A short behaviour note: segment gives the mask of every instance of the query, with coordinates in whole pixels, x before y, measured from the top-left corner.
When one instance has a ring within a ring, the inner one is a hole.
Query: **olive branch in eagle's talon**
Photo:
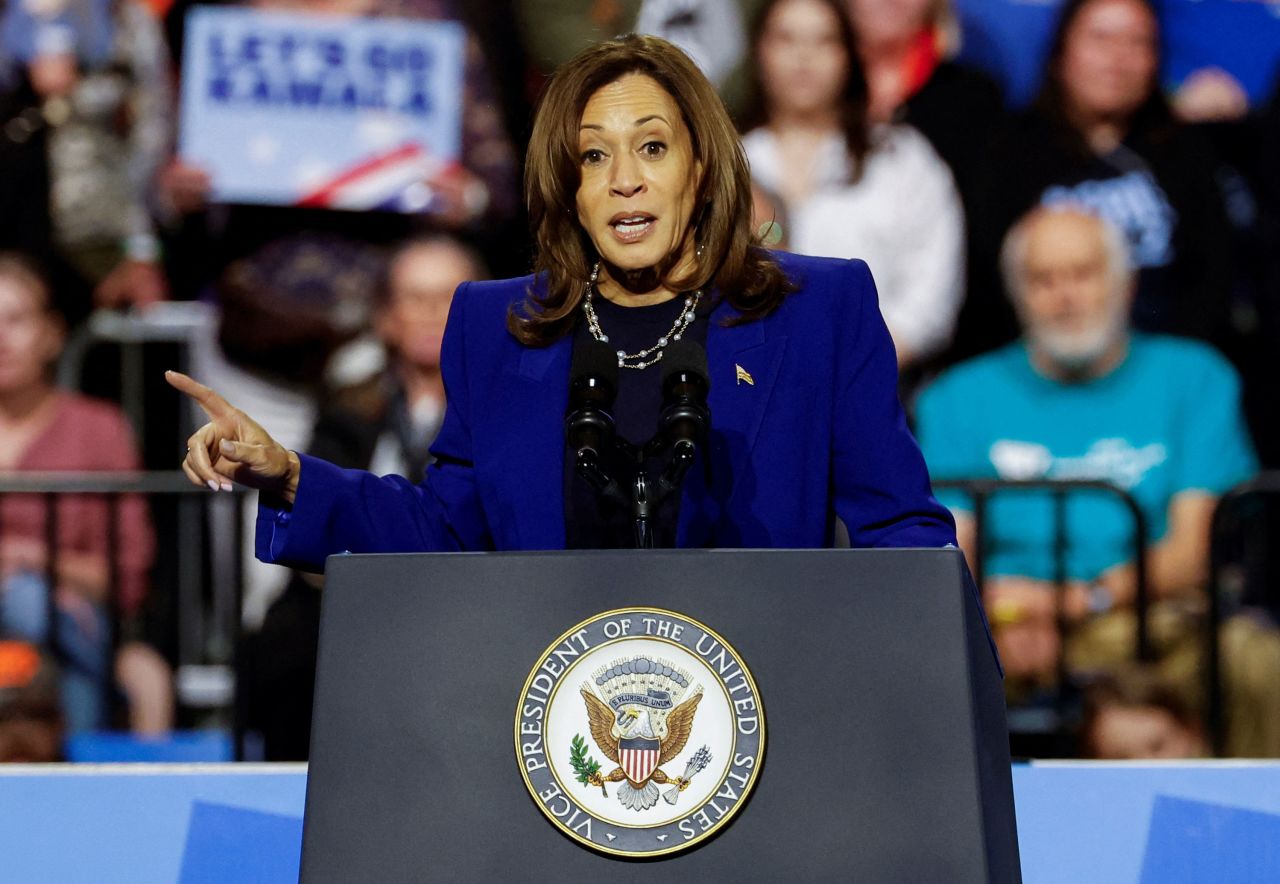
[[[599,786],[603,795],[607,797],[604,779],[600,775],[600,765],[595,759],[588,756],[587,751],[587,745],[582,735],[575,735],[571,742],[570,762],[578,781],[584,785]]]

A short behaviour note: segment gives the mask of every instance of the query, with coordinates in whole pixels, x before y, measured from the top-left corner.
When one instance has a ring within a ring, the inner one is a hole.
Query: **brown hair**
[[[1076,22],[1096,0],[1068,0],[1061,9],[1044,67],[1042,85],[1031,107],[1047,121],[1060,144],[1078,157],[1090,157],[1093,153],[1083,135],[1069,117],[1069,98],[1063,78],[1063,70],[1069,40]],[[1149,139],[1160,140],[1167,138],[1177,124],[1159,86],[1158,77],[1162,54],[1161,18],[1152,0],[1134,0],[1148,12],[1156,27],[1156,72],[1148,86],[1148,95],[1126,122],[1127,133]]]
[[[866,158],[872,148],[868,117],[869,91],[851,20],[841,0],[816,0],[835,16],[839,39],[847,58],[848,72],[841,91],[837,98],[840,128],[850,165],[849,184],[856,183],[861,177]],[[768,125],[772,112],[765,94],[759,55],[765,30],[773,13],[785,0],[767,0],[757,13],[750,32],[751,86],[747,106],[741,116],[741,130],[745,132]]]
[[[387,308],[391,302],[393,272],[399,260],[417,249],[437,247],[450,249],[464,259],[470,266],[472,280],[488,279],[489,270],[478,251],[458,238],[446,233],[430,232],[411,236],[396,243],[383,255],[373,286],[373,306],[377,309]]]
[[[1199,718],[1189,702],[1157,671],[1148,665],[1133,664],[1100,677],[1086,688],[1080,732],[1081,751],[1088,757],[1096,757],[1098,753],[1096,724],[1107,709],[1157,709],[1170,715],[1180,726],[1198,734],[1201,726]]]
[[[0,251],[0,278],[9,278],[36,295],[38,309],[43,313],[55,313],[51,288],[43,272],[35,261],[18,252],[8,251]]]
[[[718,94],[689,57],[673,44],[652,36],[630,35],[591,46],[561,67],[550,80],[535,118],[526,160],[525,195],[536,245],[535,272],[546,279],[546,294],[538,298],[531,290],[523,305],[511,308],[507,327],[516,338],[528,346],[544,346],[564,335],[574,325],[596,252],[577,218],[576,193],[580,183],[578,128],[586,103],[597,90],[629,74],[639,73],[654,79],[674,100],[690,133],[694,155],[704,170],[694,202],[695,209],[684,238],[660,269],[662,285],[677,292],[713,286],[742,315],[733,321],[746,322],[768,316],[792,290],[792,285],[752,231],[750,173],[740,140]],[[692,239],[701,250],[692,272],[685,277],[670,276],[676,262]]]

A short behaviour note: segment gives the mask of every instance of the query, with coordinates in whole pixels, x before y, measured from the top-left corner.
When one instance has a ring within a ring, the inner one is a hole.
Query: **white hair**
[[[1006,234],[1000,254],[1000,268],[1006,288],[1016,304],[1021,300],[1023,291],[1023,275],[1029,233],[1036,222],[1047,215],[1057,215],[1081,217],[1095,222],[1104,249],[1108,275],[1112,279],[1116,295],[1132,286],[1135,273],[1130,246],[1124,233],[1112,222],[1091,207],[1076,202],[1062,202],[1039,206],[1022,217]]]

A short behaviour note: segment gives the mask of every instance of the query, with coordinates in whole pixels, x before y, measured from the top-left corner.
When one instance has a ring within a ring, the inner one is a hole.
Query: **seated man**
[[[1127,319],[1135,281],[1123,236],[1099,217],[1070,206],[1037,209],[1012,228],[1003,247],[1002,264],[1023,332],[1021,341],[953,368],[924,393],[919,404],[919,439],[935,479],[1086,479],[1106,481],[1132,494],[1145,514],[1151,543],[1146,560],[1153,603],[1151,633],[1167,674],[1193,697],[1198,686],[1199,619],[1208,567],[1209,528],[1217,496],[1256,471],[1255,455],[1240,410],[1239,380],[1231,366],[1210,347],[1188,340],[1130,332]],[[1027,695],[1053,681],[1060,649],[1054,583],[1054,506],[1049,494],[1006,490],[992,499],[986,531],[986,602],[1012,693]],[[1131,518],[1119,500],[1102,492],[1073,492],[1066,505],[1065,593],[1062,612],[1069,625],[1065,653],[1069,668],[1075,672],[1105,671],[1132,657],[1134,579]],[[959,536],[972,562],[976,542],[971,500],[960,494],[947,500],[956,514]],[[1274,745],[1248,747],[1254,753],[1280,750]],[[1245,704],[1247,690],[1233,692]]]
[[[406,240],[391,251],[374,297],[373,329],[387,354],[385,370],[349,387],[338,389],[321,409],[308,452],[340,465],[364,469],[383,475],[394,473],[420,482],[431,457],[428,451],[443,418],[445,396],[440,361],[443,332],[455,289],[464,281],[488,278],[479,256],[457,239],[438,234]]]

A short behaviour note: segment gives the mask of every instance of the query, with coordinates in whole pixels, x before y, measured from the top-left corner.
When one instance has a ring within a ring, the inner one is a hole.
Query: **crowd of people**
[[[1272,392],[1280,338],[1280,6],[1182,0],[627,0],[581,3],[420,0],[260,0],[252,8],[453,22],[466,30],[459,161],[430,177],[431,203],[415,214],[218,203],[209,172],[177,149],[186,3],[161,0],[68,0],[0,5],[0,471],[130,469],[144,461],[121,411],[48,382],[66,335],[96,309],[144,312],[163,300],[200,300],[215,306],[218,325],[192,355],[196,374],[254,414],[283,445],[345,465],[420,479],[444,411],[439,345],[452,291],[463,281],[528,273],[532,255],[519,182],[531,108],[554,67],[597,40],[635,30],[681,45],[716,86],[739,129],[753,177],[754,223],[769,247],[869,262],[898,359],[901,391],[934,479],[1091,479],[1111,483],[1137,500],[1150,528],[1146,558],[1156,663],[1132,672],[1135,575],[1128,517],[1111,501],[1084,495],[1068,505],[1065,573],[1056,573],[1052,503],[1027,491],[995,501],[979,534],[965,493],[946,492],[966,553],[985,557],[984,596],[1014,702],[1034,702],[1060,676],[1059,657],[1090,688],[1081,747],[1100,755],[1157,752],[1124,722],[1157,719],[1183,728],[1161,751],[1204,752],[1200,663],[1212,516],[1219,496],[1262,469],[1280,467],[1280,405]],[[173,720],[167,665],[137,623],[138,611],[167,587],[148,584],[156,533],[140,499],[122,501],[119,600],[105,603],[107,515],[93,502],[66,500],[55,587],[49,585],[42,505],[16,497],[0,502],[0,639],[59,649],[56,660],[7,645],[0,687],[0,755],[4,755],[7,699],[58,672],[62,693],[57,726],[77,730],[107,725],[100,685],[111,667],[136,731],[157,732]],[[320,596],[318,579],[263,565],[248,578],[248,711],[270,758],[305,758]],[[1222,627],[1230,753],[1280,756],[1280,589],[1263,590]],[[13,757],[37,756],[57,741],[25,739]],[[115,660],[104,638],[119,629]]]

